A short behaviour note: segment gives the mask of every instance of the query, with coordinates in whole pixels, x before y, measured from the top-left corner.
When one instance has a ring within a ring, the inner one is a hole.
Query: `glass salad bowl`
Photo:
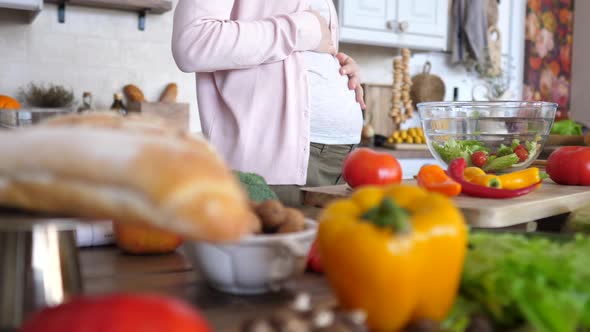
[[[508,101],[496,101],[494,102],[431,102],[421,103],[417,105],[425,137],[430,151],[438,161],[447,165],[456,158],[463,157],[467,162],[469,166],[477,166],[488,172],[502,173],[516,171],[526,168],[539,156],[547,139],[554,120],[558,104],[548,102]]]

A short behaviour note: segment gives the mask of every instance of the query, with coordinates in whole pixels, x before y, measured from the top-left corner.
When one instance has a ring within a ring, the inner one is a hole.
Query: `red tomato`
[[[526,161],[529,155],[529,153],[523,145],[519,145],[514,149],[514,153],[518,156],[519,160],[519,162],[523,162]]]
[[[482,168],[486,163],[487,161],[487,155],[482,151],[475,151],[471,156],[471,161],[474,166]]]
[[[314,272],[321,273],[323,273],[323,269],[317,247],[317,240],[313,242],[312,246],[308,255],[307,266],[308,269]]]
[[[146,295],[115,294],[102,296],[85,296],[77,298],[55,307],[47,308],[35,314],[22,325],[20,332],[62,332],[67,331],[76,332],[80,331],[89,332],[136,332],[155,331],[178,332],[212,332],[205,319],[189,305],[181,301],[175,299],[157,295]]]
[[[576,146],[568,146],[559,148],[552,153],[547,160],[546,171],[547,173],[553,181],[559,184],[572,185],[590,185],[590,147]]]
[[[397,159],[388,153],[379,153],[367,148],[358,148],[351,152],[344,161],[343,166],[343,179],[353,188],[368,185],[383,185],[400,183],[402,178],[402,169]]]

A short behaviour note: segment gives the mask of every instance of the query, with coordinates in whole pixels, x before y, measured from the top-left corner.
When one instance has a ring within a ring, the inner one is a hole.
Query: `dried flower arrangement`
[[[39,84],[30,82],[26,87],[20,89],[19,94],[19,99],[24,100],[29,106],[43,108],[64,108],[71,107],[75,101],[73,90],[69,90],[62,86],[53,84]]]

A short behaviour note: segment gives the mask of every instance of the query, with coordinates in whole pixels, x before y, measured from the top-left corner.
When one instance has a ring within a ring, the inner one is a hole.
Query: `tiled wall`
[[[110,106],[113,93],[120,90],[126,83],[134,83],[141,87],[149,100],[155,100],[168,82],[179,83],[179,101],[191,103],[191,130],[200,131],[193,75],[180,72],[174,63],[170,49],[170,40],[173,16],[171,12],[161,15],[148,15],[146,31],[138,31],[136,13],[69,6],[66,13],[66,24],[57,23],[57,6],[46,4],[43,11],[31,25],[11,13],[0,11],[0,94],[15,94],[18,88],[32,80],[52,82],[71,86],[79,99],[84,91],[93,91],[96,106]],[[467,74],[463,68],[450,66],[448,62],[448,54],[428,52],[415,54],[410,65],[412,74],[421,72],[424,62],[428,59],[432,64],[432,73],[442,76],[447,86],[446,100],[452,100],[453,87],[459,87],[459,100],[470,100],[472,87],[478,82],[474,75]],[[354,57],[361,65],[364,82],[391,84],[392,76],[392,58],[398,51],[394,49],[353,45],[342,45],[340,50]],[[515,20],[510,13],[510,2],[503,1],[501,8],[501,28],[505,31],[515,22],[515,26],[524,27],[522,20]],[[505,52],[514,38],[505,35]],[[515,91],[520,94],[520,84],[514,83]],[[525,0],[514,0],[519,3]]]
[[[138,85],[144,92],[148,100],[156,100],[168,82],[176,82],[179,87],[178,101],[190,103],[191,109],[191,130],[200,132],[200,125],[198,121],[194,75],[182,73],[175,65],[170,49],[173,13],[169,12],[162,15],[147,15],[146,31],[138,30],[137,14],[130,12],[68,6],[66,12],[66,23],[60,24],[57,20],[57,6],[45,4],[44,8],[31,25],[14,12],[0,10],[0,94],[16,95],[19,88],[31,81],[58,83],[72,88],[80,101],[83,91],[93,92],[95,107],[108,107],[112,102],[114,93],[120,91],[125,84],[132,83]]]

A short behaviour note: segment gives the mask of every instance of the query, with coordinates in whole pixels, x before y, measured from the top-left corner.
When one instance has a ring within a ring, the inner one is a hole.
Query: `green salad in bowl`
[[[435,158],[442,163],[447,164],[457,158],[464,158],[469,166],[479,167],[488,172],[510,172],[526,168],[539,156],[548,137],[552,126],[557,108],[557,104],[545,102],[506,101],[496,102],[433,102],[421,103],[417,105],[428,147]]]
[[[477,140],[456,140],[452,138],[442,143],[433,142],[432,147],[443,161],[448,164],[453,160],[459,158],[464,158],[469,166],[474,166],[479,167],[488,172],[495,172],[522,166],[530,164],[538,156],[541,137],[537,137],[535,140],[522,142],[515,138],[510,145],[501,144],[495,149],[486,147],[485,143]]]

